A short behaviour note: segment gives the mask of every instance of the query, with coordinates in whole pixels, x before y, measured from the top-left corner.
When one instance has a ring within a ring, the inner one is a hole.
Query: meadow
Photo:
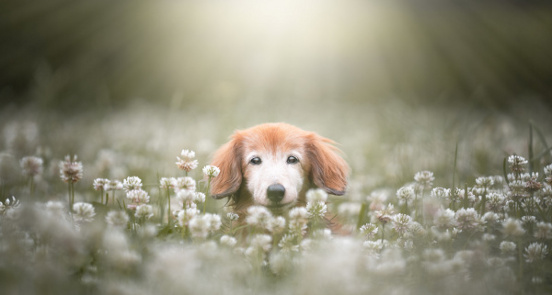
[[[13,294],[549,294],[552,290],[552,111],[549,100],[550,44],[547,37],[550,10],[534,9],[532,5],[476,6],[453,4],[426,9],[403,0],[386,4],[351,2],[346,6],[329,1],[312,7],[310,2],[290,6],[242,1],[243,6],[206,2],[135,2],[69,4],[59,0],[26,6],[6,0],[0,24],[6,28],[0,34],[15,45],[0,48],[0,62],[4,67],[0,79],[0,294]],[[260,206],[251,208],[244,224],[238,224],[226,201],[211,199],[208,187],[218,168],[208,166],[213,153],[236,130],[267,122],[287,122],[334,140],[351,169],[347,194],[335,197],[318,190],[308,191],[308,206],[277,215]],[[341,232],[331,233],[328,223],[341,224]]]

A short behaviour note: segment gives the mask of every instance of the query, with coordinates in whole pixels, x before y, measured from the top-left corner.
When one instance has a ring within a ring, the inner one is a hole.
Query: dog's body
[[[218,199],[226,197],[231,198],[231,205],[236,213],[243,217],[246,213],[248,207],[254,205],[262,205],[280,214],[295,206],[305,205],[305,195],[308,189],[318,187],[331,194],[338,195],[344,195],[347,185],[348,165],[338,154],[338,150],[333,146],[334,142],[315,133],[302,130],[294,126],[283,123],[267,123],[234,133],[229,142],[224,145],[215,153],[212,164],[220,168],[220,173],[212,182],[211,193],[213,197]]]

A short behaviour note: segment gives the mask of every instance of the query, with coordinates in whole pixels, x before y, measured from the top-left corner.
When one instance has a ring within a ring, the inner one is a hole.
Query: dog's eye
[[[294,156],[289,156],[287,159],[287,163],[290,164],[294,164],[299,162],[299,160]]]
[[[250,162],[250,163],[254,165],[258,165],[262,163],[262,161],[259,157],[255,157],[251,159]]]

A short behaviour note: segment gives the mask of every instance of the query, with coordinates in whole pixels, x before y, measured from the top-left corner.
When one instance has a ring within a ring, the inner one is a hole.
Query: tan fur
[[[285,123],[268,123],[255,126],[245,130],[237,131],[231,136],[230,141],[223,145],[215,154],[211,164],[219,167],[221,172],[211,183],[211,195],[217,199],[229,197],[234,210],[243,213],[249,206],[258,204],[267,205],[266,198],[259,191],[263,192],[264,186],[258,190],[253,183],[247,183],[254,178],[261,183],[270,183],[271,180],[264,179],[265,175],[252,175],[261,171],[268,177],[276,177],[284,181],[295,184],[300,187],[288,187],[290,203],[295,206],[305,204],[305,194],[308,189],[315,187],[323,188],[326,192],[336,195],[344,195],[347,186],[348,166],[339,154],[339,150],[334,146],[334,142],[315,133],[306,131]],[[260,170],[249,163],[248,155],[263,155],[266,159],[266,165],[273,165],[281,175],[273,176],[269,167],[263,167],[264,170]],[[290,167],[281,162],[291,153],[299,159],[299,166]],[[268,158],[274,159],[270,163]]]

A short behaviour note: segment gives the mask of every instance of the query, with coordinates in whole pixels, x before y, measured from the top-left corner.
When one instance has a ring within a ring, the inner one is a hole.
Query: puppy
[[[274,214],[282,214],[293,207],[305,205],[305,194],[311,188],[318,187],[333,195],[343,195],[346,189],[349,166],[338,153],[340,151],[334,146],[334,142],[315,133],[306,131],[285,123],[267,123],[233,133],[229,142],[225,144],[215,153],[212,164],[220,168],[220,174],[212,180],[211,195],[217,199],[228,197],[233,210],[242,217],[246,214],[248,207],[254,205],[267,206]]]

